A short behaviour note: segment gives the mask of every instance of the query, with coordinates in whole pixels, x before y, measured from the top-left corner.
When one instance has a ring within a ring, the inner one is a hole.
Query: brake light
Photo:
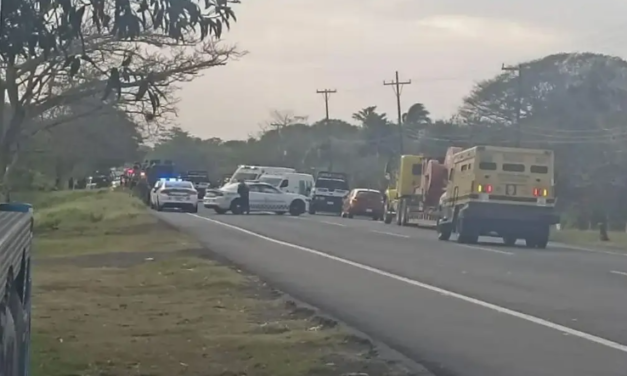
[[[533,195],[536,197],[547,197],[548,195],[548,189],[544,188],[534,188],[533,191]]]
[[[477,187],[477,192],[482,193],[492,193],[493,189],[493,186],[489,184],[483,185],[479,184]]]

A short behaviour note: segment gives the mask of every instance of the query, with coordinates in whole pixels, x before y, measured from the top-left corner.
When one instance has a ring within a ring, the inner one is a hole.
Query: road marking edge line
[[[541,318],[520,312],[441,288],[398,275],[373,267],[353,261],[312,249],[272,238],[240,227],[216,220],[198,215],[189,213],[188,215],[216,224],[277,244],[289,247],[335,261],[382,276],[446,296],[453,298],[501,313],[561,332],[610,348],[627,353],[627,346],[607,339],[561,325]]]

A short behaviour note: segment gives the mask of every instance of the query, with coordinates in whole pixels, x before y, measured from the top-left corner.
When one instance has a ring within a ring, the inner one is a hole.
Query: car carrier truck
[[[384,222],[388,224],[394,221],[400,226],[415,225],[421,227],[436,228],[440,202],[445,192],[448,180],[449,165],[453,155],[462,149],[457,147],[450,147],[444,158],[431,158],[420,155],[402,155],[399,168],[390,188],[386,192],[386,202]]]
[[[9,203],[0,203],[0,284],[2,300],[0,302],[0,346],[3,356],[0,356],[0,375],[7,376],[27,376],[29,372],[29,361],[31,314],[31,265],[30,258],[33,233],[33,219],[32,208],[29,204]]]

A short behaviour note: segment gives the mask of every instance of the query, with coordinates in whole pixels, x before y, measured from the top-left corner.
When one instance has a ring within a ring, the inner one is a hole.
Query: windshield
[[[262,177],[258,180],[261,182],[269,184],[273,186],[279,186],[283,179],[284,178],[270,177]]]
[[[179,188],[192,189],[194,188],[192,183],[187,181],[183,181],[185,182],[166,182],[164,186],[166,188]]]
[[[357,197],[367,199],[374,200],[378,200],[382,198],[382,197],[381,193],[377,192],[369,191],[358,191],[356,195]]]
[[[349,190],[347,182],[342,180],[330,179],[318,179],[315,184],[316,189],[317,188],[325,188],[329,190]]]
[[[229,183],[221,188],[221,190],[232,192],[237,192],[238,187],[239,183]]]
[[[259,173],[249,172],[237,172],[232,176],[231,181],[238,181],[243,180],[247,181],[252,180],[256,180],[259,175]]]

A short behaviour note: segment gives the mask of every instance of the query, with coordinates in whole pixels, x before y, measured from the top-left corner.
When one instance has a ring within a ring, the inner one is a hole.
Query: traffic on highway
[[[200,211],[191,214],[159,213],[160,218],[195,236],[206,246],[285,291],[316,306],[398,350],[440,375],[554,375],[627,375],[627,254],[602,248],[589,249],[549,243],[549,230],[560,221],[555,209],[553,153],[549,151],[498,147],[476,147],[468,149],[450,148],[445,158],[430,158],[420,155],[402,155],[398,168],[388,176],[389,187],[384,191],[351,186],[348,175],[323,170],[310,180],[295,176],[296,171],[279,167],[242,166],[221,186],[207,189]],[[285,192],[287,186],[300,186],[300,192]],[[302,184],[291,184],[289,174]]]

